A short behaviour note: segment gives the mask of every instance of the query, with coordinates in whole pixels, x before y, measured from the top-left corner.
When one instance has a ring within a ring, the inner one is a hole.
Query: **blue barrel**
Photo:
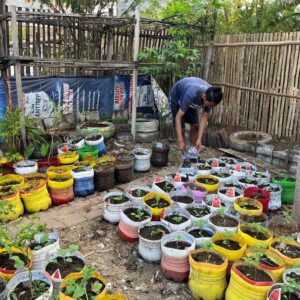
[[[3,79],[0,78],[0,119],[3,119],[5,117],[6,109],[6,103],[5,88]]]
[[[85,197],[93,194],[94,192],[94,178],[92,175],[91,177],[87,177],[79,178],[78,179],[74,178],[74,193],[76,197]]]

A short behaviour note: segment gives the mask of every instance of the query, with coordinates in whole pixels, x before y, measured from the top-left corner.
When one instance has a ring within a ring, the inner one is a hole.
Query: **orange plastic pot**
[[[52,200],[52,204],[56,206],[68,203],[74,200],[74,193],[73,188],[71,185],[70,187],[59,189],[48,188],[50,195],[50,196]]]

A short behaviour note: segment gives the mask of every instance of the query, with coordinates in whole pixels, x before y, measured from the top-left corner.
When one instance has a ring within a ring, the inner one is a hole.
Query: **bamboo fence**
[[[257,130],[269,133],[279,137],[290,137],[294,140],[300,141],[300,32],[293,32],[289,33],[277,33],[221,36],[217,36],[214,41],[212,59],[209,76],[209,82],[215,85],[224,86],[224,98],[221,104],[213,110],[212,120],[217,123],[228,125],[239,126],[252,130]]]

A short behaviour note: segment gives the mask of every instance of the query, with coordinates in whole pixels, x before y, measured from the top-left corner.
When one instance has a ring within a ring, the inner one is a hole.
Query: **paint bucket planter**
[[[136,148],[133,150],[134,160],[134,170],[140,172],[144,172],[150,170],[151,165],[150,162],[150,158],[152,153],[151,150],[144,148]]]
[[[270,194],[268,191],[255,187],[251,187],[244,190],[244,196],[247,197],[254,199],[258,201],[262,204],[263,208],[263,212],[266,213],[268,212],[268,207],[270,199]]]
[[[94,193],[94,171],[92,167],[86,166],[81,166],[74,168],[71,172],[71,174],[74,179],[74,192],[75,196],[80,197],[85,197]]]
[[[84,146],[78,150],[79,156],[79,160],[82,161],[96,161],[98,157],[98,148],[95,146]]]
[[[85,143],[90,146],[94,146],[97,147],[99,156],[105,153],[105,148],[104,139],[103,135],[93,135],[85,138]]]
[[[171,279],[177,282],[181,282],[188,278],[190,267],[188,259],[189,253],[190,251],[195,249],[195,238],[186,232],[182,231],[177,231],[164,236],[161,240],[162,257],[161,262],[161,268],[163,273],[167,279]]]

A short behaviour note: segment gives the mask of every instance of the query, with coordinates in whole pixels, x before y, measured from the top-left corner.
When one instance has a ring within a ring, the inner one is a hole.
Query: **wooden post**
[[[297,222],[299,221],[300,215],[300,155],[299,153],[297,168],[296,180],[296,184],[294,200],[292,215],[294,220]]]
[[[134,141],[135,140],[136,130],[136,116],[137,96],[137,91],[138,71],[138,57],[139,47],[140,27],[140,17],[138,8],[136,8],[135,13],[136,25],[135,23],[134,35],[133,56],[133,61],[135,64],[133,71],[133,84],[132,89],[133,87],[132,102],[132,117],[131,132],[133,136]]]
[[[21,67],[20,61],[18,59],[14,60],[14,68],[16,84],[18,101],[18,105],[21,110],[20,118],[21,124],[24,124],[25,118],[25,108],[24,97],[22,89]],[[16,16],[16,9],[15,5],[10,7],[11,13],[11,22],[12,34],[13,52],[13,56],[19,57],[19,45],[18,41],[19,41],[18,37],[19,35]],[[21,132],[22,140],[24,148],[27,146],[26,136],[26,132],[25,127],[21,127]]]

